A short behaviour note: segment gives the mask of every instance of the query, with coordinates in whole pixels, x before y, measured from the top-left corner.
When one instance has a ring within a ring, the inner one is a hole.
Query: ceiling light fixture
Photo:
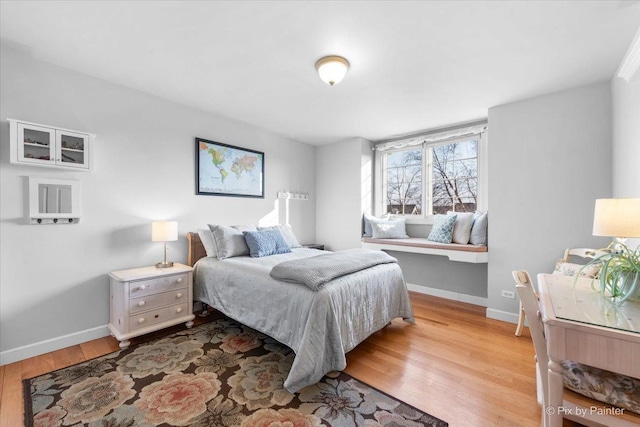
[[[327,56],[320,59],[316,62],[315,67],[320,77],[323,81],[331,86],[333,86],[341,81],[346,74],[349,68],[349,63],[345,58],[338,56]]]

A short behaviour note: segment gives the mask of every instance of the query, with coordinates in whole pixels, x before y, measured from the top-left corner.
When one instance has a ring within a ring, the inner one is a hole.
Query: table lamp
[[[167,241],[176,241],[178,238],[177,221],[156,221],[152,223],[152,241],[157,242],[164,242],[164,261],[154,265],[158,268],[164,268],[173,267],[173,262],[167,262]]]
[[[603,236],[614,237],[615,242],[625,244],[626,238],[633,237],[640,237],[640,198],[622,198],[618,199],[596,199],[593,228],[593,236]]]

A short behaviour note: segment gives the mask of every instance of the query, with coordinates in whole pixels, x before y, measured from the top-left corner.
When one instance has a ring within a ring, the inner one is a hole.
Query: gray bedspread
[[[302,284],[284,282],[271,278],[269,273],[276,264],[294,259],[302,259],[325,253],[314,249],[298,248],[287,254],[275,255],[261,258],[239,257],[230,258],[219,261],[213,258],[204,258],[196,263],[194,275],[194,298],[211,306],[228,316],[279,341],[292,349],[295,353],[294,361],[284,385],[287,390],[294,392],[318,381],[328,372],[346,368],[345,354],[373,333],[381,329],[393,319],[399,317],[410,323],[414,323],[414,316],[401,269],[397,263],[382,264],[338,278],[315,291]]]
[[[307,258],[285,261],[273,267],[269,275],[275,279],[295,283],[302,283],[315,291],[328,282],[334,279],[381,264],[397,263],[396,259],[382,251],[374,251],[363,249],[350,249],[337,252],[331,252]]]

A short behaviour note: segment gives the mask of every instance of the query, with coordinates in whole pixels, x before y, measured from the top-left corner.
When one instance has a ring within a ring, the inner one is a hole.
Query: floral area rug
[[[152,341],[24,381],[26,426],[71,426],[122,427],[168,425],[185,426],[299,427],[324,426],[346,427],[355,426],[379,427],[420,426],[446,427],[447,423],[382,393],[343,373],[330,373],[319,382],[293,394],[283,388],[283,383],[289,371],[294,355],[291,349],[264,335],[229,319],[220,319]]]

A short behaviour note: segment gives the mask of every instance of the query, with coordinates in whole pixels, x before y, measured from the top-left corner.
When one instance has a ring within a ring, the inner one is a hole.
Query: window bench
[[[488,263],[488,248],[484,246],[465,245],[452,243],[448,244],[430,241],[425,238],[417,238],[413,237],[402,239],[376,239],[363,237],[361,241],[361,247],[367,249],[396,251],[432,255],[446,256],[452,261],[474,263]]]

